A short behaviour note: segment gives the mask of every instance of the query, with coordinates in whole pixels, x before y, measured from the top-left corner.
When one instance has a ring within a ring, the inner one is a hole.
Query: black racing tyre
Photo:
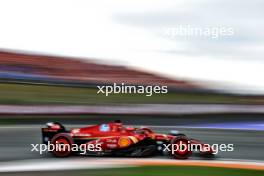
[[[60,134],[56,134],[51,140],[51,144],[53,145],[53,149],[52,152],[54,156],[59,157],[67,157],[71,155],[72,154],[72,150],[71,152],[73,142],[72,137],[67,133],[58,133]]]
[[[185,159],[189,158],[192,153],[191,149],[188,148],[190,141],[187,137],[183,136],[179,136],[181,137],[177,137],[171,141],[171,149],[170,154],[176,159]]]

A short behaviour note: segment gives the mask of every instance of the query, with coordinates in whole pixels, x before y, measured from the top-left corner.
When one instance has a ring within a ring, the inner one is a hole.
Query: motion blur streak
[[[17,175],[21,175],[25,171],[63,170],[82,169],[114,168],[129,167],[147,164],[145,159],[127,160],[119,158],[99,159],[84,158],[80,156],[76,156],[65,159],[54,159],[49,152],[39,156],[39,153],[30,151],[30,144],[40,143],[41,137],[40,129],[47,121],[55,121],[66,122],[67,126],[77,128],[89,124],[106,123],[115,119],[120,119],[128,124],[142,126],[150,126],[159,133],[167,133],[171,130],[177,130],[195,138],[200,139],[206,143],[211,144],[229,143],[234,144],[234,152],[220,152],[212,162],[222,167],[227,167],[226,161],[235,168],[241,168],[241,164],[246,168],[263,169],[264,153],[263,155],[264,142],[262,138],[264,134],[263,125],[264,119],[263,96],[242,95],[221,92],[200,86],[193,82],[180,80],[174,80],[148,72],[131,69],[126,67],[101,64],[76,59],[27,54],[21,54],[9,52],[0,52],[0,91],[0,135],[0,172],[11,171],[18,171]],[[155,85],[168,86],[168,93],[163,95],[154,95],[150,97],[138,95],[122,95],[116,94],[108,97],[96,93],[98,85],[110,85],[114,82],[120,83],[125,81],[129,85]],[[189,164],[194,166],[198,163],[203,163],[197,156],[193,156],[190,161],[172,161],[157,156],[153,159],[158,162],[147,162],[156,165]],[[249,161],[245,165],[239,161]],[[110,160],[115,160],[111,165]],[[128,162],[123,164],[123,160]]]
[[[173,166],[198,166],[217,167],[230,168],[245,169],[264,170],[264,163],[255,161],[235,161],[237,160],[229,161],[222,160],[220,161],[199,161],[195,160],[183,161],[172,160],[160,159],[140,159],[142,160],[134,159],[107,159],[65,159],[59,162],[53,159],[39,160],[28,160],[27,162],[23,161],[19,161],[11,162],[0,167],[0,173],[14,172],[37,171],[49,171],[68,170],[91,169],[95,169],[118,168],[126,167],[145,166],[168,165]]]
[[[0,175],[9,176],[80,176],[84,175],[109,176],[147,175],[156,176],[184,176],[228,176],[263,176],[264,148],[264,37],[263,33],[264,25],[264,1],[258,0],[229,1],[225,0],[157,0],[153,1],[145,0],[47,0],[43,1],[27,0],[0,0]],[[85,142],[100,143],[106,146],[105,150],[85,156],[69,151],[55,151],[56,156],[70,158],[57,158],[48,152],[41,155],[37,152],[31,152],[31,144],[39,144],[48,142],[72,145]],[[210,155],[213,150],[199,153],[203,160],[194,152],[189,159],[185,159],[192,153],[186,150],[173,156],[161,149],[163,144],[176,144],[180,141],[209,144],[233,144],[234,151],[227,152],[221,151],[215,156]],[[158,153],[163,155],[150,158],[126,158],[116,157],[123,153],[138,156]],[[119,124],[151,127],[150,129],[125,127]],[[129,138],[130,134],[135,134],[136,143]],[[90,124],[96,124],[99,126],[80,128]],[[127,137],[122,143],[120,139],[127,133]],[[106,158],[104,154],[114,156]],[[111,126],[111,121],[118,125]],[[156,133],[151,133],[152,128]]]
[[[213,144],[230,143],[234,144],[234,152],[221,152],[217,155],[217,159],[233,159],[254,160],[258,160],[263,161],[264,157],[262,150],[264,146],[264,141],[258,139],[264,135],[264,131],[232,130],[224,129],[212,129],[192,128],[170,127],[166,126],[162,127],[164,124],[158,127],[153,127],[156,131],[161,133],[165,133],[171,130],[181,130],[179,131],[185,133],[189,136],[192,136],[193,138],[197,138],[209,144]],[[33,126],[23,126],[20,129],[19,126],[15,126],[7,128],[0,128],[0,134],[1,132],[0,141],[1,141],[0,150],[1,161],[6,161],[26,159],[36,159],[50,157],[52,156],[49,154],[39,155],[39,152],[30,152],[31,147],[30,144],[33,143],[39,143],[41,134],[39,128],[40,130],[41,125],[37,125]],[[175,125],[177,122],[177,118],[167,121],[167,125],[174,123]],[[145,123],[149,121],[149,118],[144,118]],[[76,125],[70,125],[70,127],[81,127]],[[140,125],[135,122],[130,125]],[[158,118],[158,121],[160,121],[165,118]]]

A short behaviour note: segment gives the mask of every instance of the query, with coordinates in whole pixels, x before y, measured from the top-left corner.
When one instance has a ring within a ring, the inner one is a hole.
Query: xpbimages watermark
[[[105,94],[103,95],[108,96],[111,94],[142,94],[146,96],[151,96],[154,94],[164,94],[168,93],[168,87],[166,86],[155,86],[149,85],[151,86],[135,85],[125,85],[125,83],[122,83],[119,85],[115,83],[113,85],[97,86],[98,89],[97,94]]]
[[[179,142],[175,144],[162,144],[164,145],[164,149],[163,151],[172,153],[173,154],[179,152],[189,151],[194,152],[202,152],[206,153],[207,152],[212,152],[213,154],[217,154],[220,152],[218,151],[226,152],[230,152],[234,151],[234,144],[215,144],[209,145],[211,144],[206,144],[190,143],[190,141],[187,142],[183,140],[184,141],[179,140]]]
[[[164,34],[169,37],[171,38],[182,37],[189,37],[187,38],[194,37],[205,37],[209,38],[216,39],[223,37],[233,36],[235,33],[234,29],[232,27],[222,26],[204,27],[188,25],[177,25],[177,26],[165,28],[164,30]]]
[[[102,149],[101,144],[83,144],[79,145],[75,144],[63,144],[57,143],[53,144],[49,142],[47,143],[49,144],[31,144],[31,152],[39,152],[40,156],[41,155],[46,152],[60,151],[62,152],[69,151],[76,152],[80,152],[80,154],[85,154],[88,152],[97,152],[102,151]]]

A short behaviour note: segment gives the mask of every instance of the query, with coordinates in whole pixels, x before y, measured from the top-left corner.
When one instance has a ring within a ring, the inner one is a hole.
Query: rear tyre
[[[73,141],[70,135],[66,133],[59,133],[52,138],[51,143],[53,145],[53,149],[52,152],[54,156],[59,157],[67,157],[71,155],[72,153],[71,149],[72,147]]]

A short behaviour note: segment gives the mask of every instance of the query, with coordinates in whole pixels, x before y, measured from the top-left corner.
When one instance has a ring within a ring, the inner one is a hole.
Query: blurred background
[[[185,1],[160,0],[154,1],[129,1],[113,0],[109,1],[57,0],[36,1],[30,0],[19,1],[18,0],[0,1],[0,150],[0,174],[9,175],[60,174],[77,175],[126,175],[130,173],[144,175],[162,174],[173,175],[211,175],[216,172],[220,175],[239,175],[243,174],[254,175],[263,175],[264,165],[261,170],[232,169],[185,166],[163,166],[158,167],[146,166],[137,167],[133,164],[121,165],[122,159],[116,159],[117,163],[110,167],[108,160],[76,157],[65,159],[55,159],[48,154],[42,155],[30,151],[30,144],[41,142],[40,128],[48,121],[59,121],[70,128],[92,124],[105,123],[120,118],[125,125],[148,126],[162,133],[167,133],[171,130],[179,130],[190,136],[211,144],[233,143],[235,148],[234,152],[220,152],[213,161],[226,161],[258,163],[263,164],[264,131],[264,66],[263,53],[264,43],[263,2],[258,0],[232,1],[189,0]],[[112,94],[108,96],[97,94],[98,86],[113,85],[113,83],[131,85],[151,85],[168,86],[168,94],[154,94],[150,97],[140,94]],[[191,160],[202,162],[195,155]],[[64,172],[68,164],[72,171]],[[132,173],[128,166],[135,167]],[[82,163],[82,170],[76,166]],[[167,159],[155,157],[154,160]],[[100,171],[100,167],[106,168]]]

